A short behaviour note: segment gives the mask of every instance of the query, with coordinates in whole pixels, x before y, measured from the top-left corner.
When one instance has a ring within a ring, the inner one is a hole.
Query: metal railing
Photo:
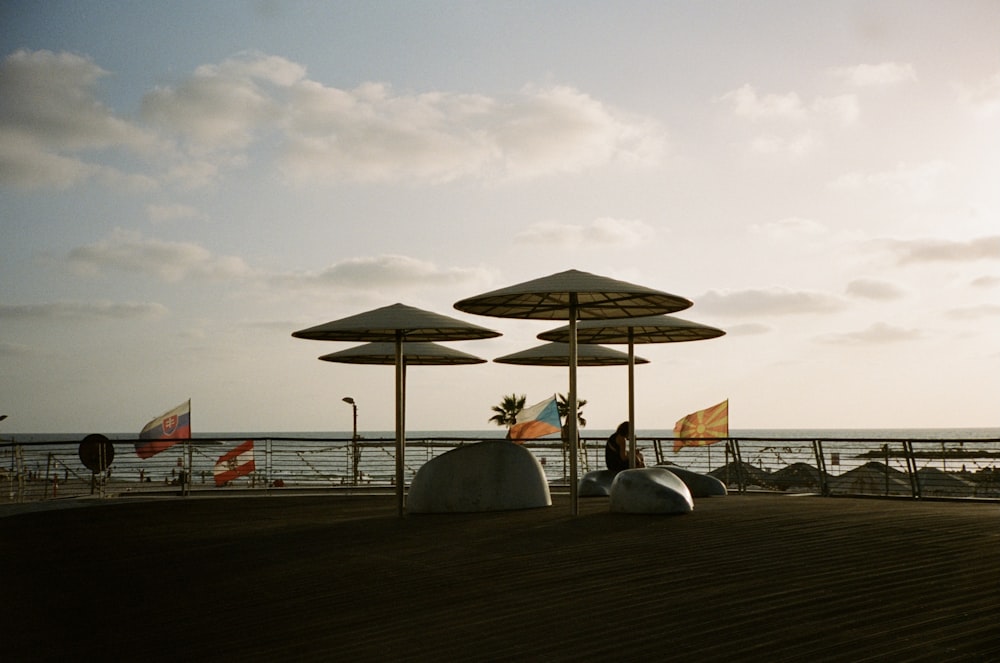
[[[254,469],[220,486],[214,477],[221,458],[247,437],[185,440],[149,459],[141,459],[134,451],[135,439],[110,440],[115,455],[106,471],[92,473],[80,458],[80,442],[54,441],[0,441],[0,502],[26,502],[69,498],[167,494],[219,494],[241,491],[306,490],[379,490],[395,485],[394,439],[383,438],[354,440],[347,438],[270,437],[254,439]],[[729,438],[708,446],[687,446],[674,452],[672,438],[639,437],[637,441],[648,465],[670,463],[717,477],[733,491],[759,490],[830,495],[870,495],[917,498],[973,498],[1000,499],[1000,439],[897,439]],[[407,439],[404,480],[408,483],[422,464],[451,449],[483,439],[439,437]],[[560,440],[542,440],[524,443],[539,460],[553,489],[567,486],[569,451]],[[604,468],[604,438],[583,437],[579,448],[579,474]]]

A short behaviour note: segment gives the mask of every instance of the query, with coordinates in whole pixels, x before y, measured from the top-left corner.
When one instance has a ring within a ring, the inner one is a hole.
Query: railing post
[[[912,443],[909,439],[903,442],[904,454],[911,485],[912,498],[917,499],[921,498],[921,489],[919,476],[916,467],[916,460],[913,452]]]
[[[822,441],[817,439],[813,441],[814,450],[819,476],[821,495],[828,497],[830,493],[827,481],[827,474],[823,449],[822,445]]]

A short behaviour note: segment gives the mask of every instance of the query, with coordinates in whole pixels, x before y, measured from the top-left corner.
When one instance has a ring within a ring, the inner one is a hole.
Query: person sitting
[[[605,447],[605,457],[607,468],[616,473],[629,468],[628,444],[630,429],[630,423],[626,421],[621,423],[613,434],[607,439]],[[645,467],[644,462],[641,455],[637,449],[636,458],[636,467]]]

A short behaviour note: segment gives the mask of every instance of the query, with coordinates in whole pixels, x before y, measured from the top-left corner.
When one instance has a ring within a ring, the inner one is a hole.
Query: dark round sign
[[[104,472],[110,466],[114,458],[114,449],[113,445],[106,436],[99,434],[90,434],[84,438],[79,447],[79,456],[82,463],[94,473]]]

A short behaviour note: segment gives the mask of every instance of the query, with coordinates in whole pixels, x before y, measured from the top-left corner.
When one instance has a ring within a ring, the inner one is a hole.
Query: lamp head
[[[355,403],[354,399],[351,397],[344,397],[342,400],[347,403],[354,405]]]

